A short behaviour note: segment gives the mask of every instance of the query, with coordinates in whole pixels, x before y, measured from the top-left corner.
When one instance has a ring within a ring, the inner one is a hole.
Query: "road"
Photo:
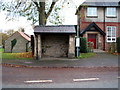
[[[118,88],[118,73],[116,69],[100,68],[27,68],[7,67],[3,66],[2,69],[2,87],[5,88]],[[86,81],[74,82],[73,79],[85,79],[87,78],[99,78],[99,80],[91,81]],[[31,83],[25,83],[25,81],[30,81],[33,80],[52,80],[52,82],[48,83],[49,82],[35,83],[37,82]]]

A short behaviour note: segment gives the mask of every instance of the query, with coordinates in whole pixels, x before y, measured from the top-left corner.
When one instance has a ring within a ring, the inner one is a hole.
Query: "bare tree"
[[[27,16],[28,18],[28,20],[33,20],[33,23],[36,23],[38,19],[39,23],[39,25],[46,25],[47,21],[48,18],[54,9],[55,8],[57,8],[55,12],[59,11],[60,9],[60,7],[55,5],[57,4],[56,3],[59,1],[62,3],[64,3],[70,0],[51,0],[51,2],[50,4],[50,0],[46,0],[42,1],[38,0],[39,1],[35,0],[30,0],[32,1],[28,0],[23,1],[25,0],[12,0],[12,1],[8,3],[9,2],[0,2],[0,7],[2,10],[6,10],[6,11],[11,13],[8,13],[8,16],[11,15],[14,17],[19,16],[17,15],[23,16]],[[60,17],[58,16],[57,15],[55,19],[57,19],[53,21],[55,21],[59,20],[60,22]],[[46,8],[46,2],[49,2],[49,8]]]

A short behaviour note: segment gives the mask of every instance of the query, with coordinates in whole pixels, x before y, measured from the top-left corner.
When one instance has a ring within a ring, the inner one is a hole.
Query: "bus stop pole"
[[[76,39],[75,37],[76,41],[76,46],[75,44],[76,50],[76,56],[79,57],[80,55],[80,37],[79,32],[80,34],[79,27],[78,25],[75,26],[76,32]]]

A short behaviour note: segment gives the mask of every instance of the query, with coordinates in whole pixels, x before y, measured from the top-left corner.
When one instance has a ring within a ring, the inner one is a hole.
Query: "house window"
[[[87,16],[97,16],[97,8],[95,7],[88,7],[87,10]]]
[[[107,26],[107,42],[116,42],[116,27],[114,26]]]
[[[106,16],[109,17],[116,17],[116,8],[114,7],[108,7],[106,11]]]

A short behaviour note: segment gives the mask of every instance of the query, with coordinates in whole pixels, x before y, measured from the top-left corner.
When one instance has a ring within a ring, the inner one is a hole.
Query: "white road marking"
[[[23,81],[26,83],[50,83],[54,81],[51,80],[33,80],[29,81]]]
[[[85,81],[92,81],[99,80],[99,78],[85,78],[83,79],[73,79],[74,82]]]

